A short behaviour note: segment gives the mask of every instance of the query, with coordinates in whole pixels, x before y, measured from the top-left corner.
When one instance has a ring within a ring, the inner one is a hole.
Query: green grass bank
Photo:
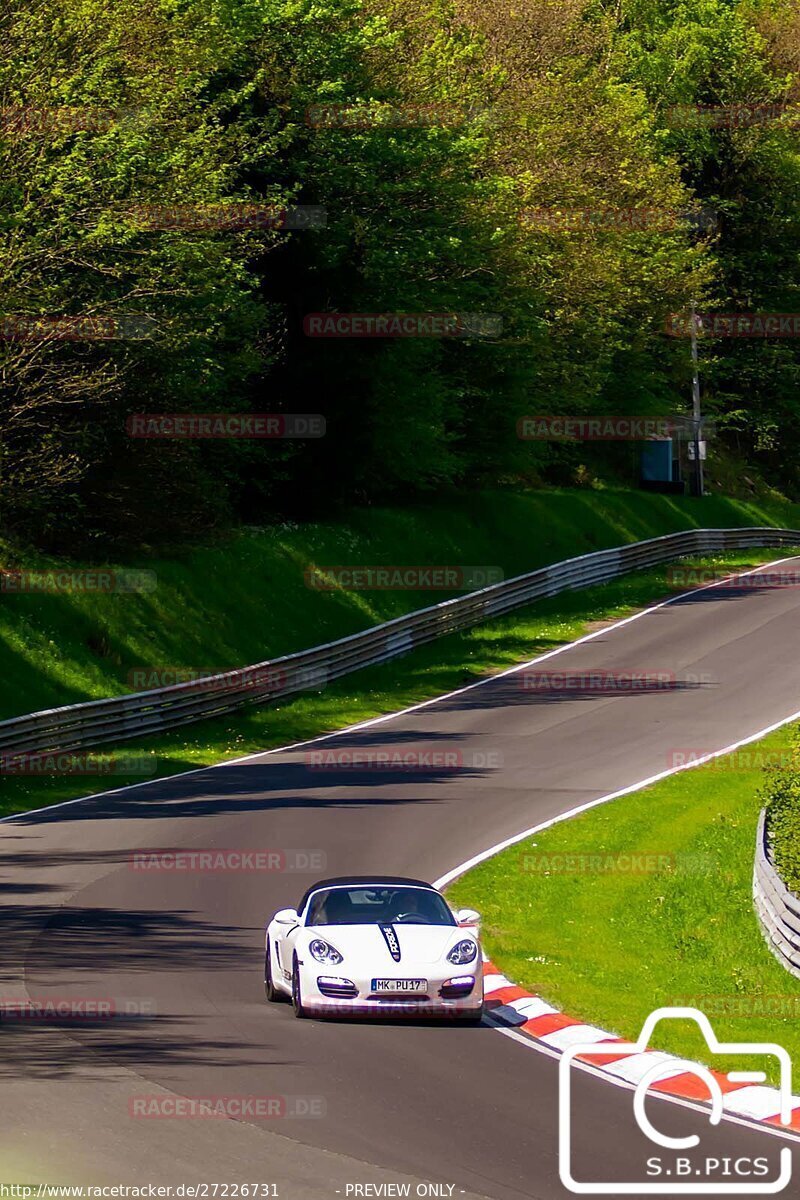
[[[572,1015],[628,1039],[636,1039],[647,1015],[660,1006],[687,1005],[706,1012],[720,1041],[774,1041],[786,1047],[795,1063],[800,1060],[800,981],[784,970],[763,941],[751,896],[757,822],[767,779],[797,759],[796,733],[789,726],[702,767],[682,772],[642,791],[616,799],[522,841],[457,880],[448,891],[452,903],[475,906],[483,913],[486,948],[495,963],[511,979]],[[693,1023],[670,1021],[657,1027],[655,1047],[714,1066]],[[751,1069],[765,1068],[764,1061],[750,1058]],[[766,1064],[773,1084],[778,1078],[771,1062]]]
[[[508,577],[577,554],[692,527],[800,523],[800,506],[778,501],[768,504],[708,497],[701,501],[610,490],[469,493],[418,508],[354,510],[340,523],[246,531],[222,546],[196,549],[180,558],[136,562],[156,575],[156,587],[151,592],[120,594],[75,591],[53,595],[3,594],[0,609],[0,717],[133,691],[134,672],[207,671],[238,667],[340,637],[445,598],[450,593],[426,591],[320,591],[306,585],[309,565],[496,566]],[[395,663],[363,671],[320,692],[124,745],[120,752],[143,757],[150,776],[165,775],[304,738],[422,700],[579,636],[593,620],[625,613],[665,592],[664,567],[584,592],[557,597],[467,633],[450,636]],[[0,813],[11,813],[142,779],[116,762],[117,749],[109,746],[113,774],[102,777],[7,777],[3,780]],[[2,564],[6,570],[81,567],[7,553]]]

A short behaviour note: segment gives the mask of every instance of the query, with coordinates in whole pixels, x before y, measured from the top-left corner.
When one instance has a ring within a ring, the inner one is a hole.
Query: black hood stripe
[[[381,924],[380,928],[390,953],[395,962],[401,961],[401,951],[398,937],[392,924]]]

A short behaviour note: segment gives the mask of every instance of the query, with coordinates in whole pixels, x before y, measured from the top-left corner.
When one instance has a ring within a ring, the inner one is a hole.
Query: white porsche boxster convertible
[[[291,999],[297,1017],[332,1015],[427,1016],[479,1024],[483,1011],[482,957],[478,937],[479,914],[467,908],[454,913],[440,893],[428,883],[399,877],[373,876],[331,879],[318,882],[305,893],[297,910],[286,908],[275,913],[266,930],[265,991],[268,1001]]]

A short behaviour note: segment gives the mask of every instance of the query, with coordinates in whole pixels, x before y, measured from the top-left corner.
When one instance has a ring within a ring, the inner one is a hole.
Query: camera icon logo
[[[694,1133],[683,1137],[670,1136],[657,1129],[645,1111],[649,1088],[671,1076],[688,1072],[704,1083],[710,1099],[709,1125],[718,1126],[723,1115],[723,1093],[717,1078],[708,1068],[693,1062],[650,1052],[651,1064],[640,1058],[642,1069],[629,1078],[635,1085],[632,1108],[638,1130],[666,1155],[648,1158],[645,1178],[628,1181],[605,1181],[579,1180],[574,1177],[574,1143],[571,1117],[573,1064],[578,1056],[589,1060],[612,1050],[615,1056],[646,1055],[654,1029],[661,1020],[688,1019],[697,1023],[711,1054],[729,1056],[771,1056],[779,1063],[780,1083],[775,1094],[781,1125],[791,1125],[791,1060],[786,1050],[775,1043],[719,1042],[707,1017],[699,1009],[683,1007],[662,1007],[649,1014],[635,1043],[592,1042],[567,1046],[559,1061],[559,1172],[563,1186],[578,1195],[674,1194],[679,1192],[704,1195],[775,1194],[785,1189],[792,1177],[792,1152],[788,1146],[781,1147],[774,1178],[757,1183],[754,1179],[771,1173],[768,1158],[737,1158],[731,1178],[732,1159],[706,1158],[701,1150],[689,1157],[700,1146],[700,1137]],[[744,1085],[763,1084],[767,1077],[762,1071],[729,1071],[727,1081]],[[721,1177],[719,1168],[727,1166]]]

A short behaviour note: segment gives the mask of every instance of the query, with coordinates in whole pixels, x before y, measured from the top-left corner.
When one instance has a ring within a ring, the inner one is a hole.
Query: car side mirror
[[[474,909],[465,908],[457,910],[455,914],[459,927],[479,927],[481,919],[480,914]]]
[[[297,911],[291,908],[287,908],[277,912],[273,919],[277,924],[289,926],[297,924],[299,919]]]

